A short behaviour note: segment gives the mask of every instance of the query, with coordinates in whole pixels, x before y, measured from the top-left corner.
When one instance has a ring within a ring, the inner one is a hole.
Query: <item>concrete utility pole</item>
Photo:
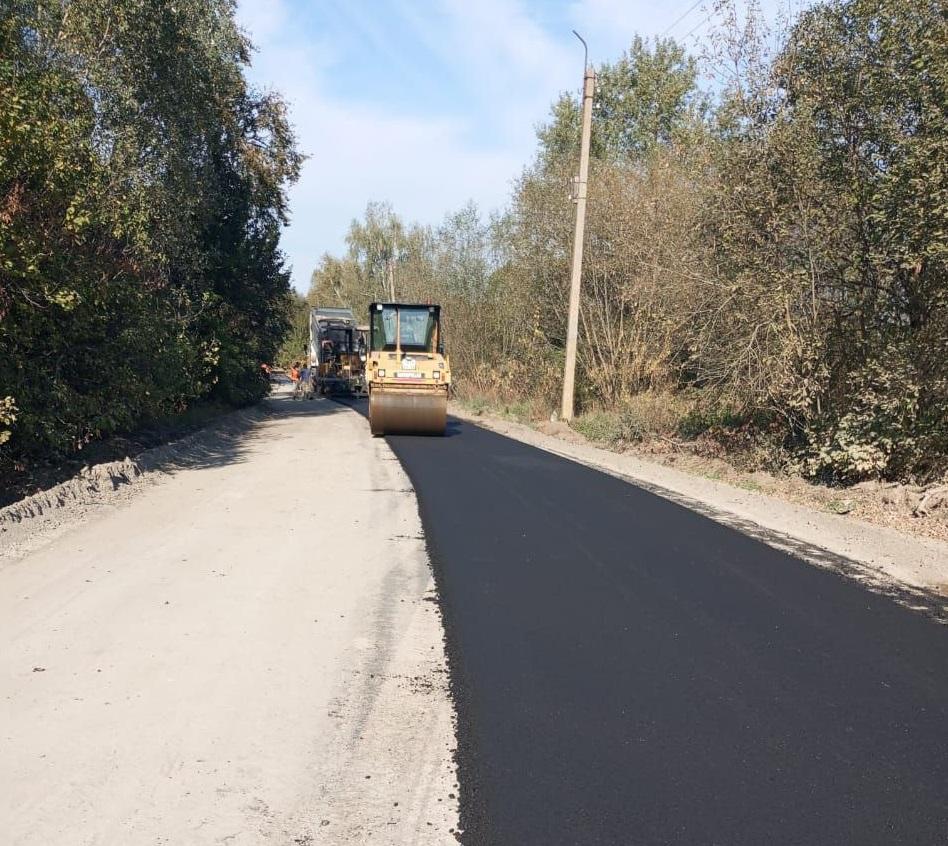
[[[584,69],[581,142],[579,176],[575,181],[575,191],[576,215],[573,247],[565,363],[561,415],[564,420],[572,420],[574,412],[575,377],[583,250],[592,110],[596,75],[588,63],[588,49],[582,37],[574,30],[573,34],[584,44]]]
[[[390,298],[390,302],[395,302],[395,285],[394,262],[394,257],[390,257],[387,262],[387,270]]]

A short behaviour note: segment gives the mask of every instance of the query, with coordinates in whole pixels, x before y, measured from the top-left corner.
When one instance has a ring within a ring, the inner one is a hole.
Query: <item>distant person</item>
[[[312,369],[307,365],[302,368],[300,373],[299,394],[301,399],[312,399]]]
[[[289,378],[293,387],[293,397],[296,398],[299,390],[300,371],[299,362],[294,362],[290,367],[288,373]]]

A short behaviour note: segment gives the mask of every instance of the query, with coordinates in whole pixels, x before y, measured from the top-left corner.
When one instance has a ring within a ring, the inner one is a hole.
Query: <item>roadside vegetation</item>
[[[879,479],[926,483],[941,478],[948,467],[948,15],[935,0],[847,0],[816,5],[779,33],[764,30],[757,18],[741,19],[728,1],[715,4],[719,26],[706,56],[691,56],[674,40],[634,41],[625,55],[598,68],[581,318],[578,430],[611,446],[663,440],[755,468],[775,470],[841,486]],[[350,304],[360,312],[373,297],[386,298],[388,266],[394,265],[399,298],[442,301],[458,393],[467,403],[546,420],[559,406],[573,213],[567,194],[578,156],[579,104],[576,93],[563,93],[538,131],[537,157],[523,170],[504,213],[486,222],[472,205],[448,216],[440,227],[410,225],[385,204],[372,204],[350,230],[347,256],[325,256],[313,274],[309,302]]]
[[[300,160],[280,97],[250,90],[244,75],[252,47],[235,23],[233,0],[179,0],[175,2],[14,0],[0,7],[0,475],[7,479],[46,459],[75,456],[94,441],[175,418],[196,402],[232,406],[257,400],[266,390],[259,363],[272,360],[288,324],[288,277],[277,243],[286,215],[286,188],[298,175]]]

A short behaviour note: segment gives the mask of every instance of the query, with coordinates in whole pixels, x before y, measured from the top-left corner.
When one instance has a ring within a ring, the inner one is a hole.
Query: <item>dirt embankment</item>
[[[93,441],[74,454],[45,460],[38,460],[23,466],[0,466],[0,509],[80,476],[89,480],[92,475],[99,475],[98,467],[124,464],[127,458],[135,459],[143,453],[170,444],[176,443],[224,421],[235,413],[235,409],[218,403],[204,402],[195,405],[180,415],[142,426],[138,431],[113,436],[101,441]],[[122,476],[129,468],[115,466],[112,472]]]

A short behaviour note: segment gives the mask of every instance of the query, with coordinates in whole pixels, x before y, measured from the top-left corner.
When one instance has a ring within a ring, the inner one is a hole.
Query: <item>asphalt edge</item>
[[[454,407],[450,414],[468,424],[482,427],[492,432],[614,477],[689,509],[808,563],[857,582],[872,592],[886,597],[941,624],[948,625],[948,597],[934,588],[911,584],[868,562],[847,556],[794,535],[764,525],[754,520],[671,488],[615,469],[593,460],[586,460],[566,449],[559,448],[560,440],[526,426],[487,416],[479,416]],[[612,456],[616,455],[591,445],[582,445],[586,448]],[[519,428],[527,429],[525,433],[518,432]]]
[[[472,763],[476,757],[472,728],[463,715],[471,714],[471,685],[462,674],[459,657],[459,643],[454,622],[453,609],[446,600],[443,560],[440,551],[426,527],[431,524],[431,516],[428,511],[427,500],[420,492],[415,479],[387,438],[382,436],[388,448],[408,479],[418,511],[426,554],[434,583],[436,604],[441,623],[445,658],[447,669],[449,695],[454,709],[455,749],[451,752],[457,778],[458,828],[451,833],[457,841],[467,846],[481,846],[486,843],[486,828],[479,813],[477,800],[479,789],[475,776],[477,771]],[[367,420],[367,409],[350,397],[340,396],[331,399],[363,416]]]

